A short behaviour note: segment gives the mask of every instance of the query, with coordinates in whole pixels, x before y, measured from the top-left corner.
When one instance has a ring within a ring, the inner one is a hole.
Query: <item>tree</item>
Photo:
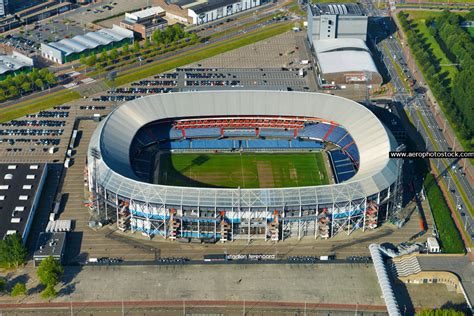
[[[108,58],[109,57],[106,50],[104,49],[101,54],[100,57],[100,61],[106,61]]]
[[[57,81],[55,77],[52,73],[48,73],[44,78],[49,85],[53,85],[56,84]]]
[[[129,52],[129,44],[127,43],[123,46],[122,51],[124,55],[127,55]]]
[[[36,87],[41,89],[42,91],[44,88],[44,82],[39,78],[34,81]]]
[[[86,63],[87,66],[91,67],[95,65],[97,61],[96,55],[94,54],[93,54],[87,58]]]
[[[17,234],[12,235],[8,235],[4,240],[0,240],[0,264],[9,268],[15,267],[16,269],[20,265],[25,263],[26,258],[27,254],[27,248],[23,245],[21,237]]]
[[[135,41],[133,47],[133,51],[135,52],[139,52],[140,50],[140,46],[138,41]]]
[[[21,296],[25,296],[27,293],[26,285],[24,283],[20,282],[19,282],[17,283],[16,283],[11,292],[11,296],[14,297]]]
[[[22,90],[25,92],[26,92],[30,91],[31,87],[31,86],[30,82],[23,82],[21,85]]]
[[[54,298],[57,296],[57,293],[54,287],[55,286],[49,286],[49,285],[41,292],[40,297],[46,300]]]
[[[85,54],[81,54],[80,59],[80,63],[82,64],[86,64],[86,58]]]
[[[145,49],[148,49],[150,46],[150,41],[147,37],[144,42],[144,45],[143,45]]]
[[[195,42],[198,41],[199,37],[196,33],[192,33],[190,39],[191,37],[191,41]]]
[[[117,48],[113,48],[110,53],[110,58],[111,58],[114,63],[115,61],[118,57],[119,54],[118,53]]]
[[[40,264],[37,270],[37,274],[41,284],[54,287],[58,283],[61,276],[64,272],[64,268],[61,266],[60,262],[56,260],[51,256],[43,260]]]
[[[9,86],[8,89],[10,96],[17,96],[19,93],[19,91],[17,87],[12,85],[13,86]]]
[[[5,291],[7,287],[7,283],[5,279],[1,277],[0,278],[0,293],[4,292]]]

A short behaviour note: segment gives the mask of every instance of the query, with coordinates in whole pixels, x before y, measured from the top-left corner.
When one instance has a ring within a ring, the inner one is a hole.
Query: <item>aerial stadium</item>
[[[308,236],[325,239],[341,233],[349,234],[358,229],[363,231],[375,229],[394,214],[399,207],[401,160],[389,159],[389,151],[396,151],[398,146],[390,131],[365,107],[353,101],[327,94],[274,91],[239,91],[188,92],[153,95],[130,101],[118,107],[103,120],[94,132],[89,145],[85,174],[85,181],[90,193],[89,207],[93,213],[114,222],[120,230],[141,233],[149,237],[160,236],[167,239],[217,241],[250,240],[261,239],[274,241]]]

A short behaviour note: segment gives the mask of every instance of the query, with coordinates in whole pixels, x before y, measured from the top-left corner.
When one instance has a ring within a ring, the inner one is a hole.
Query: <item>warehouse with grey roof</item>
[[[75,36],[69,39],[66,38],[56,42],[46,43],[41,43],[41,56],[56,63],[62,64],[79,59],[82,54],[86,55],[95,54],[104,49],[109,49],[121,46],[125,43],[132,43],[134,35],[132,31],[123,28],[115,25],[110,29],[102,29],[98,31]]]

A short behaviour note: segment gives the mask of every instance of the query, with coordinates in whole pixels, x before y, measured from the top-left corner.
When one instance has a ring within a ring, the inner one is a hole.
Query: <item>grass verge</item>
[[[385,42],[384,44],[384,49],[386,53],[390,58],[391,62],[394,66],[395,70],[402,81],[402,83],[406,91],[409,92],[411,91],[410,87],[406,79],[406,77],[400,66],[396,61],[390,52]]]
[[[163,60],[151,63],[145,68],[138,71],[134,70],[117,77],[114,83],[118,86],[142,79],[153,75],[167,71],[204,59],[220,54],[257,42],[283,33],[291,29],[291,24],[286,23],[245,34],[240,37],[209,45],[209,46],[201,50],[191,51]]]
[[[5,108],[0,110],[0,122],[3,122],[18,118],[30,113],[33,113],[59,105],[69,102],[76,99],[80,99],[80,95],[78,92],[69,90],[64,90],[36,98],[31,101],[27,101],[20,103],[14,105],[14,106]]]
[[[452,217],[451,218],[451,213],[440,189],[437,184],[433,175],[429,173],[425,178],[424,185],[428,199],[438,231],[441,247],[445,253],[464,253],[464,247],[463,242]]]

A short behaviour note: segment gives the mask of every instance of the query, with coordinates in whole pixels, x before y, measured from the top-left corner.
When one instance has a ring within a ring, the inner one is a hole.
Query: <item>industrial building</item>
[[[355,38],[339,38],[335,39],[319,40],[314,41],[313,51],[315,55],[315,62],[317,69],[317,78],[319,85],[323,88],[335,88],[338,86],[349,84],[368,84],[375,88],[381,85],[383,80],[382,77],[378,71],[369,49],[363,40]]]
[[[71,38],[49,43],[41,43],[41,56],[56,63],[62,64],[79,59],[82,54],[86,55],[95,54],[105,49],[108,50],[114,47],[119,47],[126,43],[130,43],[133,42],[134,35],[133,31],[125,29],[114,24],[111,29],[104,29],[94,32],[89,32],[83,35],[78,35]]]
[[[152,95],[128,102],[120,106],[101,122],[90,140],[85,174],[90,194],[88,206],[99,218],[115,221],[119,230],[138,232],[150,237],[155,236],[172,239],[185,238],[220,240],[252,239],[279,240],[309,236],[326,239],[341,233],[349,234],[356,230],[370,230],[375,228],[397,211],[401,192],[400,179],[402,160],[389,159],[388,152],[401,149],[390,132],[370,110],[353,101],[327,94],[274,91],[240,91],[225,91],[188,92]],[[335,184],[314,186],[250,189],[161,185],[149,181],[150,156],[145,149],[154,146],[166,150],[215,152],[220,151],[289,151],[304,148],[325,148],[326,144],[338,149],[327,153],[337,153],[338,161],[344,162],[333,170],[339,179]]]
[[[22,237],[23,243],[26,243],[30,229],[38,204],[47,174],[47,164],[23,164],[10,163],[8,164],[0,164],[0,216],[2,219],[0,222],[0,238],[5,238],[6,235],[17,234]]]
[[[359,5],[354,3],[338,4],[320,3],[322,4],[308,4],[308,32],[307,34],[310,45],[313,46],[314,41],[326,39],[347,38],[356,38],[365,41],[367,37],[368,18],[363,12]]]
[[[142,39],[146,38],[150,38],[154,31],[159,30],[163,30],[167,26],[168,22],[163,18],[166,14],[165,10],[158,6],[156,7],[152,7],[147,9],[132,13],[125,13],[125,18],[120,23],[120,27],[133,31],[136,37]]]
[[[63,263],[63,258],[65,249],[66,241],[66,232],[57,232],[51,233],[45,232],[41,232],[38,239],[36,248],[33,257],[35,267],[38,266],[41,261],[51,256],[52,257],[57,260],[61,263]]]
[[[174,10],[173,15],[179,15],[183,18],[186,18],[191,24],[198,25],[210,22],[253,8],[260,6],[263,2],[260,0],[207,0],[203,1],[195,0],[172,0],[167,2],[167,5],[171,8],[176,5],[180,10]],[[168,9],[166,9],[167,13],[168,15]]]
[[[0,79],[1,79],[10,74],[15,74],[22,71],[27,71],[31,70],[34,65],[33,59],[13,50],[12,55],[0,55]]]

